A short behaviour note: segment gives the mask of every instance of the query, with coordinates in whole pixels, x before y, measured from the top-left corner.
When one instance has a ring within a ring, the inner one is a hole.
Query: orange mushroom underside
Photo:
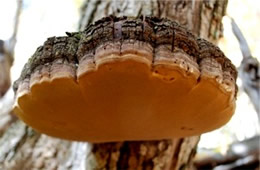
[[[116,43],[105,43],[99,46],[93,57],[84,56],[80,59],[76,68],[69,64],[56,62],[43,66],[40,70],[32,72],[29,78],[23,79],[19,84],[16,94],[16,103],[14,109],[15,113],[26,123],[40,132],[53,136],[72,140],[96,142],[104,142],[134,140],[153,140],[196,135],[213,130],[227,123],[235,111],[235,80],[229,71],[223,69],[220,63],[213,57],[205,57],[198,63],[180,48],[175,47],[173,51],[170,45],[160,45],[155,48],[148,43],[135,40],[134,44],[126,41],[121,44],[120,51]]]
[[[26,123],[39,131],[49,135],[74,140],[97,142],[131,140],[148,140],[163,139],[196,135],[218,128],[227,122],[233,114],[235,106],[231,91],[226,89],[214,78],[207,75],[207,72],[198,79],[199,75],[199,71],[195,67],[188,72],[178,64],[174,63],[175,60],[170,60],[165,57],[158,57],[158,60],[153,63],[148,58],[141,55],[131,54],[125,54],[120,56],[116,55],[104,56],[97,61],[95,66],[90,59],[86,59],[78,69],[78,80],[75,81],[69,68],[56,66],[50,76],[37,77],[37,75],[32,76],[32,80],[28,91],[20,92],[15,110],[19,117],[25,121]],[[185,54],[176,54],[181,56],[185,62]]]

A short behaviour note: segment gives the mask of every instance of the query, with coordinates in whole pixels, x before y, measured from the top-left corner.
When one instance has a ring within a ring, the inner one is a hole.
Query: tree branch
[[[246,40],[238,26],[233,18],[231,18],[231,20],[232,30],[234,34],[239,42],[240,48],[243,55],[243,59],[244,58],[252,57],[250,50],[250,49]]]
[[[9,55],[11,60],[11,64],[13,62],[14,50],[16,44],[17,38],[16,40],[18,30],[19,22],[20,15],[22,10],[22,5],[23,1],[21,0],[17,0],[17,8],[14,20],[14,28],[13,33],[10,39],[5,43],[5,47],[6,51]]]
[[[249,47],[246,40],[243,35],[239,28],[234,19],[231,18],[232,22],[231,23],[233,32],[239,42],[241,51],[243,55],[243,59],[240,66],[239,71],[239,75],[242,80],[242,84],[245,91],[248,95],[254,106],[258,114],[258,118],[260,122],[260,107],[259,103],[260,99],[260,73],[259,62],[256,58],[252,57]]]

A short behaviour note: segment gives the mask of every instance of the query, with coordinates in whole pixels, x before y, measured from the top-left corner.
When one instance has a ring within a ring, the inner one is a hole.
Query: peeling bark
[[[187,138],[157,141],[108,143],[102,144],[95,144],[72,142],[53,138],[37,133],[19,121],[15,121],[0,138],[0,169],[190,169],[193,157],[195,153],[199,137],[191,137]],[[220,20],[224,14],[227,1],[218,1],[214,0],[208,1],[130,1],[103,1],[87,0],[82,9],[82,16],[79,28],[82,30],[94,21],[108,15],[113,14],[118,16],[129,15],[136,17],[142,15],[144,16],[151,15],[173,19],[186,26],[194,33],[214,42],[218,40],[221,31]],[[214,14],[210,15],[214,10]]]

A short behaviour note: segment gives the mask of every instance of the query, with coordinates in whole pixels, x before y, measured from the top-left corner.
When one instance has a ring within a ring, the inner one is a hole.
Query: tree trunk
[[[196,147],[199,140],[199,136],[177,139],[173,139],[157,141],[147,141],[125,142],[96,144],[73,142],[53,138],[39,134],[19,121],[15,121],[2,135],[0,139],[0,169],[67,169],[134,169],[156,169],[191,169],[192,159],[196,152]],[[82,8],[82,16],[78,29],[83,30],[85,26],[105,16],[112,14],[118,16],[126,15],[128,16],[151,15],[170,18],[189,28],[193,33],[212,42],[216,42],[221,35],[221,20],[225,12],[227,1],[209,0],[211,1],[167,1],[151,0],[147,1],[115,0],[106,1],[86,0]]]

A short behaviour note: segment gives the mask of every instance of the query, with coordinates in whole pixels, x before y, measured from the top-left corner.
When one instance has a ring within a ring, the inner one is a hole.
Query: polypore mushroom
[[[219,49],[207,41],[196,37],[175,22],[169,20],[152,17],[128,18],[106,17],[87,27],[83,32],[69,33],[64,37],[51,37],[38,49],[25,66],[21,76],[15,84],[16,98],[15,112],[26,123],[40,132],[57,137],[75,140],[97,142],[132,140],[151,140],[196,135],[213,130],[227,123],[234,112],[235,106],[236,87],[235,82],[237,75],[235,68]]]

